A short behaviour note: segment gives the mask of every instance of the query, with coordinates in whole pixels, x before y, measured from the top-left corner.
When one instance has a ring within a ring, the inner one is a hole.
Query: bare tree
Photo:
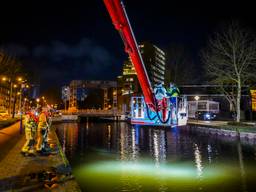
[[[166,66],[167,70],[166,75],[166,80],[168,83],[171,82],[179,85],[184,84],[188,84],[195,83],[197,80],[195,64],[194,64],[193,60],[187,50],[181,45],[172,45],[167,51],[167,61]]]
[[[255,78],[256,60],[256,42],[255,38],[249,31],[244,29],[237,23],[233,22],[226,27],[221,31],[217,33],[209,40],[208,48],[202,51],[202,59],[205,64],[206,73],[212,83],[221,85],[221,92],[225,94],[226,98],[230,103],[236,110],[236,121],[240,123],[240,107],[241,95],[242,87],[254,78]]]
[[[7,54],[6,52],[2,51],[0,51],[0,74],[8,76],[9,78],[13,80],[16,76],[22,74],[22,67],[21,62],[18,61],[15,56],[10,55],[12,54]]]

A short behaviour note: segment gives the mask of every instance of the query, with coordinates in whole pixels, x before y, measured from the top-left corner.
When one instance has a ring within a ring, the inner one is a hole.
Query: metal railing
[[[106,115],[120,115],[122,114],[121,111],[115,110],[116,109],[110,110],[94,109],[82,109],[74,111],[69,111],[61,110],[61,113],[64,115],[79,114],[90,114],[101,115],[99,114]]]

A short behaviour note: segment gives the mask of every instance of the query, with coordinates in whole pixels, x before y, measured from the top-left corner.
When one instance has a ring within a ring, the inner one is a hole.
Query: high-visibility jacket
[[[177,87],[173,86],[175,87],[167,88],[167,91],[168,95],[172,96],[170,97],[175,97],[179,96],[180,92],[180,91]]]
[[[36,116],[32,113],[27,113],[25,120],[25,129],[28,129],[29,132],[29,130],[33,131],[36,131],[38,120]]]
[[[38,129],[41,129],[46,127],[47,125],[47,118],[45,113],[43,111],[41,114],[40,112],[39,118]]]

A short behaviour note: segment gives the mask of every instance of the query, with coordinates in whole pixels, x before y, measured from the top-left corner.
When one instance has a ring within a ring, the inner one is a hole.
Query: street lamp
[[[15,114],[15,107],[16,109],[15,105],[17,100],[17,96],[21,95],[20,94],[20,92],[14,91],[14,98],[12,112],[11,111],[12,115],[12,118],[14,118]],[[13,93],[13,87],[15,89],[19,86],[16,84],[12,84],[12,83],[11,81],[11,85],[14,85],[11,87],[11,91],[10,95],[12,96],[13,95],[12,91]],[[12,99],[12,97],[10,98]]]
[[[197,102],[200,98],[199,96],[195,96],[194,98]]]
[[[3,82],[7,81],[7,77],[2,77],[2,81],[5,81]]]
[[[196,109],[195,116],[197,113],[197,117],[198,115],[198,101],[200,98],[197,94],[194,98],[196,101]],[[198,121],[198,117],[197,118]]]
[[[21,81],[22,83],[23,79],[22,77],[18,77],[17,79],[20,83]]]
[[[22,134],[22,120],[23,116],[22,118],[23,112],[22,107],[23,109],[25,104],[27,100],[25,97],[23,107],[22,106],[22,100],[23,88],[27,87],[26,86],[25,82],[27,81],[25,80],[23,81],[21,81],[20,89],[19,93],[18,91],[20,97],[19,98],[19,102],[20,116],[20,134]]]
[[[40,98],[37,98],[36,101],[37,103],[37,107],[39,107]]]

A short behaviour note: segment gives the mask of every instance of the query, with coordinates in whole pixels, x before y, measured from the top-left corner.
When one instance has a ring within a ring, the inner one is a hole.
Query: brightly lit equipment
[[[179,99],[178,96],[174,99],[167,96],[165,88],[161,85],[156,86],[153,91],[148,75],[145,68],[143,60],[141,55],[126,12],[123,2],[119,0],[104,0],[105,5],[109,13],[113,23],[115,27],[118,31],[123,41],[125,46],[125,50],[129,55],[131,59],[137,73],[138,80],[142,89],[144,97],[133,97],[131,103],[131,123],[134,124],[161,125],[185,125],[187,121],[187,110],[186,99],[184,98]],[[179,106],[182,106],[183,108],[179,110]]]

